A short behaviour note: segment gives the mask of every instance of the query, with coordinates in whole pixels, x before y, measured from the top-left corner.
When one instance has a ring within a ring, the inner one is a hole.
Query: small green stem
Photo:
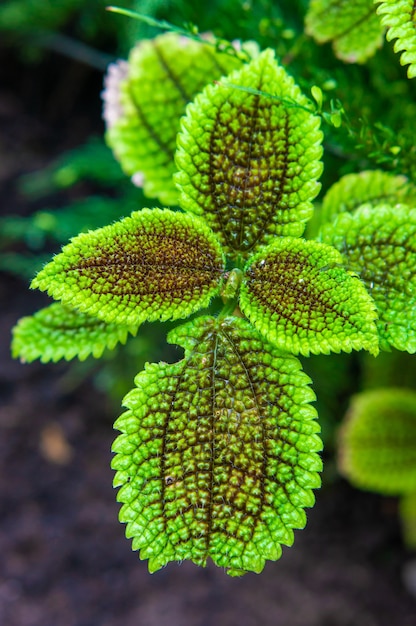
[[[223,319],[229,316],[241,315],[240,312],[238,305],[238,297],[236,297],[225,302],[223,307],[219,314],[218,318]]]

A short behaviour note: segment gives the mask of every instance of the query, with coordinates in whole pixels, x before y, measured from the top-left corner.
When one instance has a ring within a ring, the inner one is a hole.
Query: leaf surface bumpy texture
[[[219,293],[224,267],[224,259],[220,244],[207,226],[194,216],[162,209],[144,209],[112,225],[76,236],[32,281],[32,286],[48,292],[54,299],[61,299],[63,303],[110,323],[115,322],[129,325],[149,321],[175,319],[187,316],[199,309],[208,306],[211,298]]]
[[[363,205],[352,214],[344,213],[339,216],[336,221],[323,227],[320,240],[332,245],[341,252],[349,269],[358,273],[369,291],[376,304],[379,318],[377,323],[381,349],[387,349],[391,346],[412,353],[416,352],[416,210],[402,205],[393,206],[383,205],[375,207]]]
[[[188,102],[207,84],[241,66],[241,61],[235,56],[218,52],[212,46],[194,41],[173,33],[167,33],[150,40],[143,40],[131,51],[128,62],[121,61],[116,65],[110,66],[103,95],[105,105],[104,114],[107,124],[106,139],[126,173],[133,176],[133,182],[144,188],[144,193],[150,197],[158,197],[164,205],[177,205],[178,193],[171,177],[175,171],[174,156],[180,119]]]
[[[342,472],[356,485],[365,489],[393,495],[416,492],[416,392],[406,389],[387,388],[366,391],[354,397],[346,417],[346,421],[341,432],[340,449],[340,467]]]
[[[323,168],[320,161],[322,133],[319,129],[320,119],[309,111],[311,105],[283,68],[278,65],[271,50],[266,50],[249,64],[221,80],[217,85],[208,85],[188,108],[179,133],[176,160],[179,171],[175,178],[181,192],[180,201],[182,208],[202,216],[219,236],[227,253],[233,257],[249,255],[256,247],[269,241],[276,235],[301,236],[305,223],[312,215],[312,201],[321,187],[317,181]]]
[[[137,331],[137,326],[131,327],[115,323],[109,324],[99,319],[64,306],[60,303],[54,303],[31,316],[25,317],[20,320],[13,330],[12,353],[14,358],[19,357],[24,362],[31,362],[38,358],[44,363],[50,361],[56,362],[61,359],[69,360],[77,357],[82,361],[91,355],[96,358],[100,357],[106,348],[112,349],[119,343],[125,343],[129,334],[135,335]]]
[[[329,188],[323,199],[321,211],[321,224],[335,219],[339,213],[346,212],[352,213],[360,206],[364,204],[374,206],[385,204],[393,205],[398,203],[416,206],[416,189],[405,176],[395,175],[379,170],[369,170],[358,173],[347,174]]]
[[[341,254],[332,247],[315,242],[284,237],[260,251],[248,261],[241,289],[240,308],[257,329],[273,343],[283,350],[304,355],[366,349],[374,354],[378,354],[378,341],[375,320],[376,315],[373,302],[360,280],[345,270]]]
[[[386,37],[388,41],[395,40],[394,49],[395,53],[402,52],[400,60],[401,65],[408,65],[407,73],[409,78],[414,78],[416,75],[416,6],[414,0],[373,0],[378,4],[377,11],[378,15],[381,16],[381,22],[383,26],[387,27],[387,32]]]
[[[305,19],[306,32],[314,38],[317,42],[322,43],[332,41],[335,56],[346,62],[355,63],[363,63],[374,54],[383,42],[383,27],[374,7],[373,0],[311,0]]]
[[[133,539],[133,549],[139,549],[141,559],[149,559],[149,571],[155,571],[171,561],[187,559],[205,567],[208,557],[234,577],[248,571],[261,572],[266,559],[277,560],[281,554],[281,544],[292,545],[294,528],[302,528],[306,522],[304,508],[314,504],[313,489],[320,485],[321,460],[317,453],[322,448],[315,411],[309,404],[315,397],[296,357],[282,355],[259,335],[245,320],[236,317],[221,319],[201,317],[172,331],[168,340],[185,347],[185,359],[173,364],[149,364],[136,378],[137,388],[126,396],[124,403],[128,409],[114,425],[123,433],[114,442],[115,486],[119,487],[118,500],[123,503],[119,519],[127,524],[126,534]]]

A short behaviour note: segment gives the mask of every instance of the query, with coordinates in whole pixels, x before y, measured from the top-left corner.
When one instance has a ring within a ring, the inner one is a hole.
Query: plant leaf
[[[185,359],[175,364],[149,364],[136,378],[136,387],[124,400],[127,410],[114,425],[122,433],[114,443],[115,486],[120,488],[117,499],[123,503],[119,520],[127,524],[126,536],[133,538],[133,549],[140,549],[140,558],[149,560],[149,571],[155,571],[170,561],[188,559],[205,567],[208,557],[234,577],[248,571],[261,572],[266,559],[277,560],[281,554],[281,544],[293,544],[293,528],[302,528],[307,521],[303,508],[314,504],[313,489],[320,486],[321,461],[317,453],[322,448],[315,411],[309,404],[315,397],[308,385],[310,380],[302,371],[298,360],[290,356],[283,356],[257,333],[245,320],[235,317],[220,319],[201,317],[171,331],[169,341],[185,347]]]
[[[335,219],[339,213],[346,212],[351,213],[363,204],[374,206],[384,203],[392,205],[399,203],[406,204],[416,204],[416,188],[403,176],[396,176],[380,170],[369,170],[345,175],[336,183],[330,187],[323,199],[321,214],[321,223]]]
[[[409,78],[414,78],[416,75],[416,13],[414,0],[373,0],[377,5],[377,13],[381,18],[381,24],[387,28],[387,32],[386,37],[388,41],[396,39],[394,46],[395,53],[402,52],[400,60],[401,65],[409,65],[407,72]]]
[[[282,67],[277,65],[272,50],[266,50],[249,64],[214,85],[208,85],[188,108],[178,136],[178,148],[176,160],[179,171],[175,177],[181,192],[180,200],[182,208],[204,217],[220,238],[225,248],[232,256],[251,253],[258,245],[266,243],[276,235],[301,236],[305,223],[312,215],[312,201],[321,186],[316,182],[322,170],[320,120],[307,108],[312,106]]]
[[[31,285],[47,292],[56,299],[62,299],[63,303],[110,323],[137,325],[143,321],[176,319],[187,316],[199,309],[208,306],[211,298],[219,293],[224,266],[224,259],[221,247],[213,234],[204,223],[193,216],[162,209],[144,209],[116,223],[91,232],[78,235],[36,276]]]
[[[416,491],[416,392],[399,388],[385,388],[362,392],[353,398],[341,433],[339,453],[339,464],[341,470],[353,484],[365,489],[382,493],[396,495]]]
[[[352,214],[342,213],[336,221],[323,227],[320,237],[322,241],[332,245],[342,252],[349,269],[358,273],[375,301],[379,315],[378,328],[381,348],[386,349],[390,346],[412,353],[416,352],[416,210],[399,204],[394,207],[383,205],[377,207],[365,206],[359,208]]]
[[[306,33],[313,37],[318,43],[332,42],[335,56],[343,61],[351,63],[363,63],[375,53],[382,45],[384,29],[374,7],[373,0],[311,0],[305,19],[305,25]]]
[[[135,336],[138,330],[137,326],[125,326],[114,323],[108,324],[89,315],[71,309],[58,303],[53,304],[40,310],[32,316],[21,318],[13,330],[12,353],[13,358],[19,357],[24,362],[31,362],[38,358],[44,363],[51,361],[56,362],[61,359],[70,360],[77,356],[82,361],[91,355],[96,358],[100,357],[106,348],[113,349],[119,343],[125,344],[129,333]]]
[[[244,269],[245,274],[240,293],[240,308],[256,328],[273,343],[283,350],[304,355],[365,349],[374,354],[378,354],[378,343],[373,302],[359,279],[342,267],[343,261],[339,252],[333,248],[316,242],[290,238],[284,238],[274,242],[251,258]]]
[[[163,204],[177,205],[178,193],[171,177],[175,171],[174,156],[180,119],[185,111],[186,104],[208,83],[241,66],[241,61],[234,56],[218,52],[214,48],[172,33],[166,33],[150,40],[143,40],[131,51],[128,62],[122,61],[110,66],[106,80],[106,88],[103,93],[104,103],[104,114],[107,124],[106,139],[126,173],[132,176],[135,183],[143,187],[145,194],[150,197],[158,197]]]

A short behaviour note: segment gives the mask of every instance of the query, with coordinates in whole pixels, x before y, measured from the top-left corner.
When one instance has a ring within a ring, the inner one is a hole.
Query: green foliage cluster
[[[353,0],[348,2],[336,0],[311,0],[306,17],[306,31],[320,43],[331,41],[336,56],[344,61],[364,63],[382,45],[385,29],[388,40],[396,40],[394,48],[395,52],[403,51],[400,60],[401,65],[409,65],[408,72],[409,79],[416,75],[416,46],[414,36],[414,30],[416,23],[415,9],[413,0]]]
[[[185,349],[181,361],[147,364],[123,402],[127,410],[118,420],[113,465],[125,532],[153,572],[171,561],[189,559],[201,566],[210,558],[232,576],[261,571],[266,561],[279,559],[283,545],[293,545],[293,530],[304,526],[320,480],[322,442],[310,382],[298,357],[311,357],[313,372],[316,355],[367,350],[371,357],[359,356],[362,369],[368,371],[379,352],[407,357],[416,352],[416,219],[414,178],[416,157],[411,139],[416,104],[412,84],[411,46],[395,22],[387,23],[387,3],[312,1],[306,14],[303,1],[276,9],[266,2],[268,14],[252,30],[258,43],[223,40],[231,35],[201,36],[194,26],[171,31],[139,43],[125,60],[109,67],[104,95],[105,136],[123,170],[148,198],[157,198],[162,207],[135,209],[130,216],[75,236],[35,277],[31,284],[59,301],[15,325],[12,352],[25,361],[97,357],[137,333],[140,338],[144,322],[191,319],[171,329],[167,341]],[[414,480],[403,471],[414,459],[414,391],[392,389],[362,392],[352,403],[340,442],[341,471],[361,487],[402,495],[408,538],[414,525]],[[380,45],[386,25],[391,38],[398,37],[401,62],[410,64],[406,79],[396,59],[384,49],[378,52],[387,63],[360,68],[343,64],[367,61]],[[337,61],[304,36],[304,17],[307,32],[319,42],[333,40]],[[345,376],[332,376],[333,395],[345,386]],[[250,23],[243,7],[239,34],[245,35]],[[317,202],[323,168],[323,199]],[[275,51],[270,48],[271,35],[276,35]]]

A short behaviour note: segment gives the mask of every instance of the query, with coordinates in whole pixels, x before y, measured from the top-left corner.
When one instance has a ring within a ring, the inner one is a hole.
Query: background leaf
[[[361,207],[352,214],[342,213],[336,221],[324,227],[321,232],[321,240],[334,246],[342,253],[349,269],[358,273],[375,301],[379,315],[378,326],[381,347],[388,350],[390,346],[413,353],[416,352],[416,210],[399,204],[394,207],[385,205],[376,207],[366,206]]]
[[[114,443],[115,486],[119,487],[118,500],[123,503],[119,519],[127,523],[127,536],[133,538],[133,549],[140,549],[140,557],[149,559],[149,571],[157,570],[170,561],[188,559],[205,566],[208,556],[232,575],[239,575],[247,571],[261,572],[266,559],[277,560],[281,554],[280,544],[292,545],[294,528],[301,528],[307,523],[303,508],[314,504],[312,489],[318,487],[321,461],[317,453],[321,448],[315,411],[308,403],[315,398],[308,386],[309,378],[301,371],[299,361],[289,356],[283,356],[242,319],[201,317],[172,331],[169,340],[185,347],[185,359],[175,364],[150,364],[136,379],[137,388],[129,393],[124,401],[128,411],[119,418],[115,427],[123,432]]]
[[[386,38],[390,41],[396,39],[394,46],[395,53],[402,52],[400,60],[401,65],[409,65],[407,72],[409,78],[414,78],[416,75],[416,17],[414,0],[374,0],[375,4],[378,4],[377,12],[381,17],[381,24],[387,28]]]
[[[175,319],[188,316],[193,312],[208,305],[212,297],[220,291],[224,262],[221,247],[213,234],[206,225],[193,216],[167,210],[155,209],[144,209],[116,223],[91,232],[78,235],[32,280],[32,287],[37,287],[63,303],[110,323],[138,324],[144,321]]]
[[[416,206],[416,189],[405,176],[398,176],[379,170],[369,170],[358,173],[348,174],[340,178],[338,182],[331,186],[323,198],[321,213],[321,223],[333,220],[339,213],[346,212],[351,213],[363,204],[374,206],[385,204],[393,205],[398,203]]]
[[[276,235],[300,236],[312,212],[311,200],[317,195],[320,185],[316,182],[322,171],[320,159],[322,134],[319,128],[320,119],[311,113],[312,107],[291,78],[275,61],[273,52],[269,49],[240,70],[223,79],[216,86],[209,85],[188,108],[178,138],[177,164],[179,170],[176,181],[181,191],[181,207],[204,217],[219,236],[226,250],[232,256],[249,254],[259,245],[267,242]]]
[[[134,181],[142,187],[148,197],[158,197],[163,204],[177,205],[178,194],[172,179],[175,170],[174,155],[180,119],[185,111],[186,104],[208,83],[240,66],[242,62],[235,56],[218,52],[214,48],[172,33],[166,33],[150,40],[143,40],[131,51],[128,62],[122,61],[109,67],[104,94],[104,114],[107,124],[106,139],[127,174],[134,176]]]
[[[58,303],[53,304],[40,310],[32,316],[21,318],[13,330],[12,353],[14,358],[20,357],[23,362],[31,362],[38,358],[44,363],[51,361],[56,362],[61,359],[70,360],[77,356],[82,361],[91,355],[96,358],[100,357],[106,348],[112,349],[119,343],[125,344],[129,333],[135,336],[138,330],[137,326],[126,326],[115,323],[109,324],[91,316],[68,308]]]
[[[342,257],[334,248],[311,241],[288,238],[278,240],[248,260],[241,289],[240,303],[241,309],[259,331],[273,343],[283,350],[304,355],[324,353],[367,349],[375,355],[378,351],[377,331],[374,321],[376,316],[371,298],[360,281],[342,267]]]
[[[377,14],[372,0],[311,0],[305,19],[306,32],[314,38],[318,43],[332,42],[335,55],[341,60],[352,63],[363,63],[375,53],[382,45],[384,29]]]
[[[366,391],[355,396],[352,401],[341,433],[339,466],[341,470],[353,484],[368,490],[397,495],[416,491],[416,393],[412,390],[388,388]]]

